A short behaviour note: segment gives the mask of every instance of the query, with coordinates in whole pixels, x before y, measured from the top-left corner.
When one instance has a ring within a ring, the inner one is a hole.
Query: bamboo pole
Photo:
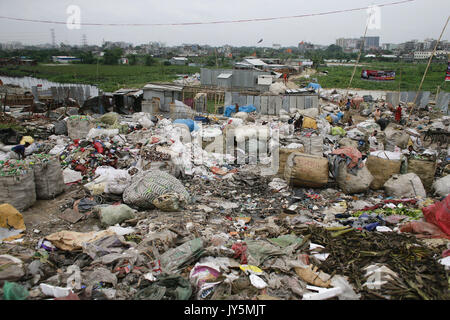
[[[410,119],[413,111],[416,105],[416,101],[417,99],[427,73],[432,60],[434,56],[438,45],[447,26],[450,16],[448,16],[448,17],[445,24],[437,41],[432,53],[430,57],[426,68],[421,81],[418,89],[416,93],[415,99],[414,99],[412,107],[409,114],[408,121],[408,123]]]
[[[367,21],[363,38],[360,50],[356,61],[354,67],[351,78],[350,79],[346,93],[346,98],[348,98],[348,94],[352,81],[354,77],[355,71],[356,73],[356,68],[358,64],[365,44],[365,39],[368,28],[369,22],[369,20],[367,20]]]

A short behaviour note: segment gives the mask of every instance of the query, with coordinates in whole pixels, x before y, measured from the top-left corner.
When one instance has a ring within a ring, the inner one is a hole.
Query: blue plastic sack
[[[256,107],[255,107],[252,105],[248,105],[240,107],[239,106],[239,111],[242,112],[246,112],[248,113],[256,111]]]
[[[228,105],[230,106],[225,106],[224,112],[224,116],[229,117],[231,116],[231,113],[237,112],[235,111],[236,107],[235,105]]]
[[[201,121],[203,123],[207,123],[208,121],[208,119],[206,117],[202,116],[195,116],[194,119],[196,121]]]
[[[234,105],[228,105],[230,106],[226,106],[224,110],[224,116],[229,117],[231,116],[231,114],[236,112],[236,106]],[[255,107],[252,105],[248,105],[244,106],[240,106],[239,108],[239,112],[246,112],[248,113],[256,111],[256,107]]]
[[[316,83],[310,82],[307,87],[308,88],[314,88],[316,90],[322,88],[320,84]]]

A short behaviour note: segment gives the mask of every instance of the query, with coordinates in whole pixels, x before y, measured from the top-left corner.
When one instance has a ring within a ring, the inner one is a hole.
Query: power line
[[[413,2],[416,0],[403,0],[405,1],[400,1],[380,4],[363,7],[349,9],[339,10],[317,13],[288,16],[261,18],[246,19],[234,20],[224,20],[205,22],[194,22],[172,23],[122,23],[124,24],[116,23],[80,23],[79,26],[178,26],[197,25],[220,24],[242,23],[251,22],[272,21],[276,20],[300,18],[329,15],[340,13],[366,10],[374,6],[383,7]],[[53,24],[66,24],[66,22],[59,21],[45,20],[29,19],[12,17],[4,16],[0,16],[0,19],[4,19],[17,21]]]

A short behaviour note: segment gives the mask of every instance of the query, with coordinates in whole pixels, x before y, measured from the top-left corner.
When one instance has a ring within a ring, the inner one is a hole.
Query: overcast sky
[[[56,43],[81,44],[84,33],[89,44],[100,44],[104,41],[126,41],[136,45],[153,41],[160,41],[170,45],[178,45],[184,43],[208,44],[214,46],[227,44],[235,46],[254,46],[261,37],[264,41],[257,46],[271,46],[275,43],[285,46],[296,46],[301,40],[325,45],[332,44],[339,37],[362,37],[368,13],[364,10],[329,15],[268,21],[222,24],[182,26],[147,26],[143,27],[83,26],[78,30],[70,30],[64,25],[15,21],[0,19],[0,42],[18,41],[27,44],[51,43],[51,28],[55,29]],[[400,0],[307,0],[147,0],[31,0],[0,0],[0,16],[29,19],[60,21],[65,22],[69,16],[66,12],[69,5],[78,5],[81,11],[81,23],[174,23],[265,18],[289,16],[365,7],[374,4],[383,4]],[[447,18],[450,13],[450,0],[417,0],[403,4],[381,7],[380,30],[368,30],[368,35],[380,35],[380,43],[399,43],[413,39],[438,38]],[[450,25],[444,35],[442,40],[449,40]]]

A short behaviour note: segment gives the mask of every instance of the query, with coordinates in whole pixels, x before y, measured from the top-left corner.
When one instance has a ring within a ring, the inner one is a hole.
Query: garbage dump
[[[450,151],[448,143],[431,139],[428,133],[437,126],[449,134],[448,117],[433,109],[425,116],[412,115],[409,122],[398,122],[383,100],[353,96],[348,110],[341,107],[331,94],[321,93],[318,108],[281,110],[279,115],[263,115],[253,106],[223,106],[223,115],[199,114],[190,109],[173,117],[142,112],[128,115],[114,113],[82,115],[76,113],[55,112],[49,117],[25,116],[12,107],[6,120],[23,124],[24,131],[2,130],[0,150],[0,299],[9,300],[372,300],[448,300],[450,240]],[[15,151],[26,145],[24,155]],[[273,94],[286,91],[273,87]],[[374,111],[381,109],[382,120]]]

